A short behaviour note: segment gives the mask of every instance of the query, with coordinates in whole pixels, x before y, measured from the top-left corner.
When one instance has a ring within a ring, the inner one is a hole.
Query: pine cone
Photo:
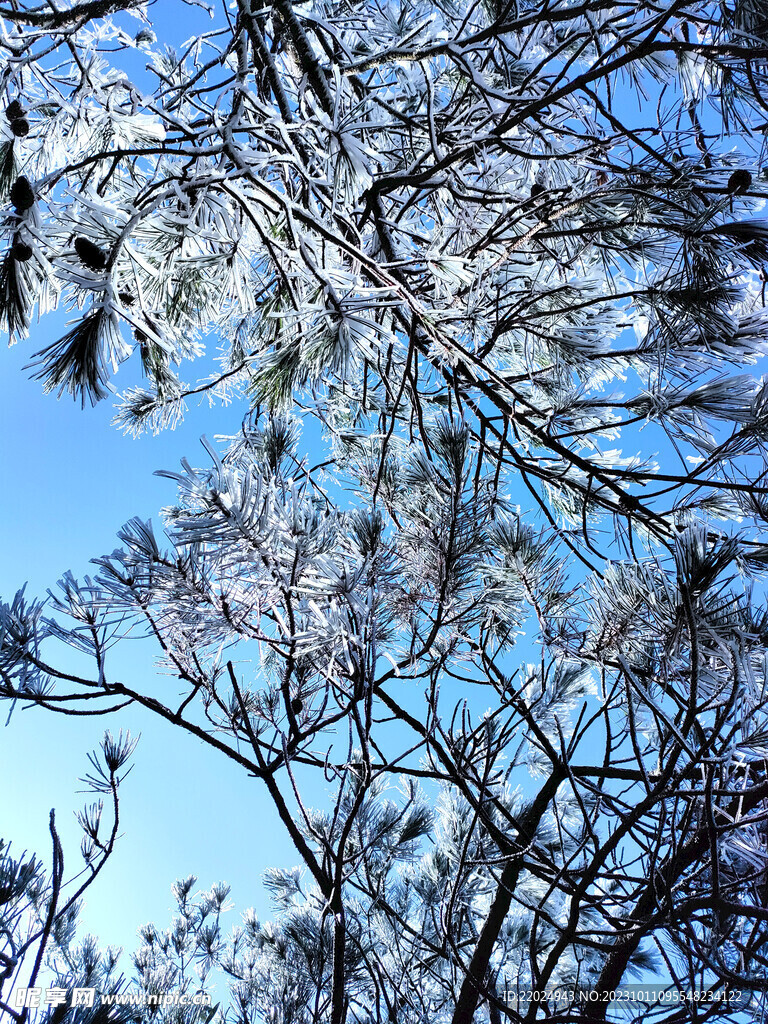
[[[748,190],[752,183],[752,177],[751,173],[743,169],[738,169],[731,174],[728,180],[727,189],[732,194],[742,194]]]
[[[33,254],[32,248],[27,244],[20,241],[16,241],[11,248],[11,257],[18,262],[26,262],[30,260]]]
[[[11,123],[11,130],[14,135],[18,137],[22,137],[28,135],[30,128],[29,122],[24,117],[15,119]]]
[[[35,198],[33,190],[27,177],[22,175],[17,178],[10,190],[10,198],[16,212],[20,214],[31,208],[34,204]]]
[[[103,270],[107,262],[107,257],[106,253],[88,239],[82,236],[75,239],[74,246],[78,256],[83,264],[90,269],[94,271],[98,271]]]
[[[9,123],[22,118],[25,116],[25,111],[21,104],[18,100],[12,100],[6,108],[5,115]]]
[[[294,715],[299,714],[303,709],[304,705],[302,699],[296,696],[291,702],[291,709]]]

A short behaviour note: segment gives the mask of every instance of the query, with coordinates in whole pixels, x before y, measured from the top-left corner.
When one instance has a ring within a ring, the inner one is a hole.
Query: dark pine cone
[[[18,100],[12,100],[6,108],[5,115],[9,122],[15,121],[24,117],[25,113],[24,109]]]
[[[539,183],[534,183],[531,188],[530,195],[531,199],[535,199],[546,191],[545,187]]]
[[[304,705],[302,700],[298,696],[291,701],[291,708],[294,715],[299,714],[303,709]]]
[[[35,198],[33,190],[27,177],[23,176],[19,176],[16,180],[11,188],[10,193],[11,202],[17,213],[22,213],[31,208],[34,204]]]
[[[751,173],[743,169],[737,169],[729,176],[727,187],[729,192],[733,194],[740,194],[746,192],[750,187],[752,183],[752,177]]]
[[[24,117],[15,119],[11,123],[11,130],[14,135],[18,137],[22,137],[28,135],[30,128],[29,122]]]
[[[90,269],[94,271],[102,270],[106,266],[107,260],[107,255],[97,246],[88,239],[82,236],[75,239],[74,246],[78,256],[83,264]]]
[[[26,262],[30,260],[33,254],[32,248],[24,242],[16,241],[11,248],[11,255],[13,259],[19,262]]]

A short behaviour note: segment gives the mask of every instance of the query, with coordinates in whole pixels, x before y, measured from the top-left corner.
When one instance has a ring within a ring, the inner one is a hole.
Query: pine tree
[[[119,828],[119,785],[131,769],[123,770],[136,745],[129,735],[114,737],[107,731],[99,750],[88,755],[91,771],[83,780],[88,792],[101,798],[86,806],[76,816],[84,834],[80,851],[85,867],[65,874],[65,853],[57,830],[55,810],[50,810],[49,827],[52,845],[50,877],[41,859],[25,852],[16,857],[12,843],[0,838],[0,1008],[4,1019],[19,1024],[99,1024],[107,1019],[106,1011],[97,1001],[93,1008],[79,1008],[71,1003],[72,989],[97,986],[100,993],[120,994],[126,979],[116,971],[118,955],[114,950],[100,950],[90,936],[76,942],[77,923],[83,894],[94,884],[114,850]],[[138,1019],[132,1011],[117,1006],[108,1018],[112,1024],[134,1024]],[[105,829],[103,796],[111,805],[112,825]],[[63,999],[46,1003],[42,990],[62,993]],[[4,641],[12,642],[13,624],[6,621]],[[14,612],[23,616],[22,603],[17,600]]]
[[[578,1005],[578,991],[610,991],[635,975],[664,977],[684,989],[743,987],[760,1005],[768,986],[767,704],[766,383],[751,368],[765,353],[768,246],[763,145],[768,94],[768,21],[758,0],[586,3],[510,2],[239,1],[179,50],[160,40],[142,3],[96,2],[3,8],[8,122],[0,178],[8,195],[0,289],[0,321],[15,339],[60,295],[78,315],[67,335],[34,356],[35,376],[84,403],[105,399],[119,363],[140,358],[147,382],[123,395],[116,423],[133,434],[174,424],[193,395],[243,401],[243,429],[224,452],[208,444],[209,465],[167,473],[180,492],[159,539],[150,524],[131,519],[92,580],[65,579],[48,605],[6,605],[0,664],[1,695],[56,711],[116,714],[128,701],[194,735],[261,781],[295,844],[305,875],[276,871],[270,880],[282,913],[270,929],[252,922],[229,944],[198,947],[238,981],[232,1019],[315,1023],[534,1020],[554,985],[574,993],[555,1018],[603,1020],[609,1004]],[[109,672],[114,623],[145,628],[174,678],[162,699]],[[214,331],[222,352],[215,374],[187,384],[180,375]],[[330,807],[311,809],[300,787],[308,772],[335,781]],[[57,643],[93,657],[94,673],[78,677],[57,666]],[[310,459],[301,424],[321,425],[323,453]],[[146,939],[145,970],[167,955]],[[146,22],[131,38],[124,11]],[[400,779],[403,795],[391,801],[385,782]],[[195,8],[177,1],[186,28]]]

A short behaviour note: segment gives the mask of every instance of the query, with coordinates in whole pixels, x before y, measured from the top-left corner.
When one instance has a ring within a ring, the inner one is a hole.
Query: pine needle
[[[0,327],[8,331],[11,340],[26,336],[29,326],[29,287],[27,276],[14,256],[12,247],[5,255],[0,266]]]
[[[108,395],[107,383],[109,378],[105,357],[106,332],[112,330],[109,319],[102,310],[97,310],[86,317],[58,341],[36,353],[37,359],[29,366],[41,366],[40,370],[33,375],[33,379],[42,379],[46,393],[58,388],[60,397],[64,390],[80,400],[84,408],[86,397],[93,406]]]
[[[5,202],[9,194],[12,184],[16,177],[16,165],[14,157],[14,149],[12,139],[4,142],[0,143],[0,201]]]

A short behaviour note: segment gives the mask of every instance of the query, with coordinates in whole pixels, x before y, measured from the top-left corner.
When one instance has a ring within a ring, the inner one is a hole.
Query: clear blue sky
[[[68,568],[78,576],[93,570],[88,560],[116,548],[116,530],[134,514],[159,522],[158,509],[175,501],[174,483],[152,475],[154,469],[176,469],[182,455],[198,466],[209,463],[199,436],[237,432],[246,409],[243,404],[222,408],[194,407],[178,430],[132,440],[109,425],[113,412],[111,400],[84,411],[68,397],[46,396],[23,368],[34,352],[61,334],[62,315],[33,326],[31,339],[0,351],[0,469],[4,499],[0,506],[0,596],[7,601],[26,580],[28,596],[42,596]],[[194,872],[204,888],[221,879],[231,882],[238,912],[254,905],[262,919],[271,915],[259,876],[269,865],[290,866],[299,862],[258,782],[245,778],[243,771],[142,712],[121,713],[120,725],[142,733],[134,768],[123,787],[123,836],[117,851],[88,896],[82,923],[105,943],[133,948],[136,928],[153,918],[160,928],[169,924],[170,887],[175,878]],[[16,710],[9,728],[0,728],[0,835],[13,841],[15,851],[26,847],[43,855],[50,867],[49,809],[54,806],[64,846],[66,875],[82,866],[79,848],[81,834],[73,816],[86,798],[78,781],[89,769],[86,753],[97,746],[105,728],[117,729],[112,719],[59,717],[36,709]],[[121,648],[120,671],[134,682],[153,669],[151,655],[135,642]],[[127,364],[114,380],[119,389],[134,381],[136,371]]]

